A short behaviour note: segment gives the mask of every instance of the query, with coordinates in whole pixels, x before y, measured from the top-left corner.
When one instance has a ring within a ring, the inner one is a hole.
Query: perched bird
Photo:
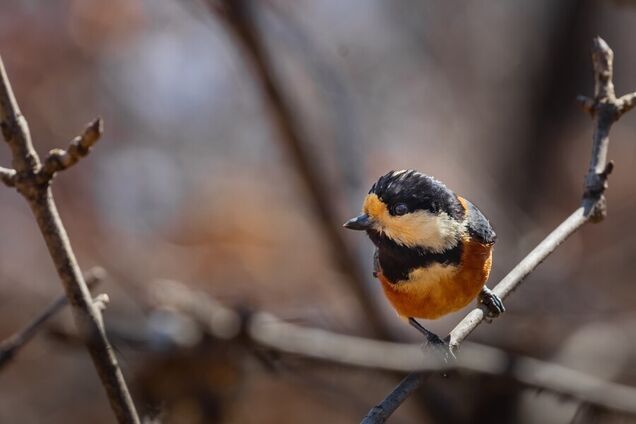
[[[380,281],[386,296],[399,315],[407,319],[409,323],[425,335],[431,344],[444,344],[439,337],[419,324],[415,318],[435,319],[464,307],[477,297],[488,309],[489,318],[497,316],[505,310],[500,299],[485,286],[492,265],[492,251],[496,235],[488,221],[476,206],[464,198],[457,195],[438,180],[414,170],[389,171],[373,185],[364,201],[362,214],[346,222],[343,227],[354,230],[364,230],[376,247],[374,258],[374,274]]]

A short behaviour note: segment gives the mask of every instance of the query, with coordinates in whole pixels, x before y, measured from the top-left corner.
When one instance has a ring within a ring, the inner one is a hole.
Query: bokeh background
[[[143,333],[149,313],[144,294],[160,280],[176,280],[227,304],[262,309],[290,321],[349,334],[373,336],[368,317],[341,266],[312,199],[281,136],[250,61],[223,22],[205,3],[192,0],[1,0],[0,5],[0,51],[39,152],[64,145],[97,115],[105,119],[105,135],[88,158],[55,179],[54,194],[81,266],[104,266],[110,278],[98,288],[112,297],[105,317],[140,413],[166,423],[355,423],[398,382],[398,375],[326,365],[295,358],[264,359],[229,342],[207,342],[206,348],[158,349],[135,346],[117,334]],[[479,205],[498,232],[491,286],[578,205],[591,147],[592,120],[575,103],[576,94],[592,94],[590,46],[593,35],[601,34],[615,51],[615,81],[618,94],[636,90],[636,3],[629,1],[351,1],[296,1],[248,1],[254,27],[301,136],[306,154],[328,195],[336,226],[355,214],[374,179],[391,169],[415,168],[438,178]],[[507,302],[505,318],[479,328],[470,340],[562,364],[614,381],[636,386],[636,244],[633,227],[636,204],[636,113],[631,113],[614,126],[609,156],[617,162],[608,193],[609,215],[605,222],[576,232]],[[73,341],[71,315],[67,310],[0,372],[0,422],[30,423],[113,422],[112,414],[87,353]],[[586,409],[577,402],[491,378],[463,374],[450,379],[434,378],[391,419],[396,423],[543,422],[633,422],[633,418]],[[0,188],[0,338],[9,337],[61,292],[61,286],[27,204],[12,189]],[[360,234],[346,234],[342,237],[355,251],[382,319],[395,340],[416,341],[419,335],[402,323],[387,306],[370,274],[371,244]],[[426,325],[445,335],[467,310]],[[0,147],[0,165],[10,166],[9,150]]]

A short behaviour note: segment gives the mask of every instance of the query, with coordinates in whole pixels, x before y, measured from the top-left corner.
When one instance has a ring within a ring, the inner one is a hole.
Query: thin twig
[[[16,100],[7,75],[1,57],[0,59],[0,124],[3,135],[12,152],[12,159],[13,167],[17,173],[32,174],[39,169],[40,165],[39,159],[33,148],[29,128],[25,118],[21,113]]]
[[[580,207],[551,233],[536,247],[517,265],[494,287],[493,292],[498,295],[503,300],[518,287],[530,273],[562,243],[588,220],[589,216],[585,215],[584,208]],[[457,350],[460,344],[485,318],[485,310],[481,307],[473,309],[450,333],[449,344],[453,350]]]
[[[419,371],[406,377],[399,385],[395,395],[385,404],[372,410],[370,414],[377,419],[385,419],[420,385],[419,378],[422,372],[428,373],[458,369],[481,374],[511,378],[525,386],[542,389],[581,400],[597,406],[629,414],[636,415],[636,388],[609,382],[563,366],[517,355],[511,355],[497,348],[466,342],[455,363],[445,363],[432,355],[423,355],[421,345],[389,342],[339,334],[330,331],[288,323],[268,313],[239,311],[222,304],[203,292],[192,290],[180,283],[172,281],[161,281],[148,286],[148,299],[153,308],[162,311],[168,310],[190,318],[187,322],[192,324],[195,328],[188,328],[187,333],[202,333],[224,341],[238,340],[242,343],[248,342],[278,352],[345,366],[394,372]],[[171,340],[171,345],[180,346],[179,340]],[[154,346],[158,344],[151,340],[147,345]],[[195,340],[206,340],[199,336]]]
[[[623,114],[627,112],[636,106],[636,93],[632,93],[624,95],[619,99],[618,98],[619,108]]]
[[[81,135],[73,139],[66,150],[60,149],[54,149],[50,151],[48,156],[44,162],[43,166],[40,172],[41,179],[46,181],[52,179],[55,174],[72,166],[89,153],[93,145],[98,141],[102,134],[103,130],[103,122],[101,118],[98,118],[87,126]]]
[[[16,188],[27,200],[37,222],[64,288],[75,318],[76,324],[82,333],[87,335],[86,343],[110,402],[111,407],[120,423],[139,423],[139,419],[113,350],[108,341],[104,330],[100,311],[95,308],[92,298],[83,277],[53,199],[50,184],[53,175],[42,171],[41,163],[32,143],[27,122],[20,111],[3,64],[0,58],[0,124],[4,137],[12,151],[12,163],[16,173],[13,180]],[[49,164],[50,169],[57,167]]]
[[[318,216],[321,227],[321,233],[325,235],[331,245],[329,250],[333,255],[333,259],[345,275],[347,281],[356,294],[364,310],[364,315],[376,336],[387,339],[391,338],[391,333],[376,304],[363,267],[359,266],[359,260],[354,250],[346,240],[340,230],[340,220],[333,205],[333,199],[321,174],[319,166],[308,151],[308,143],[304,140],[291,108],[276,80],[274,71],[263,46],[262,39],[256,32],[247,1],[243,0],[208,0],[208,4],[221,18],[244,52],[246,60],[252,66],[254,77],[260,85],[269,110],[272,114],[272,120],[279,134],[278,138],[287,151],[298,174],[310,195],[313,210]]]
[[[68,298],[63,294],[50,304],[37,316],[28,324],[22,329],[8,338],[0,342],[0,370],[13,359],[20,349],[26,345],[48,321],[68,304]],[[105,277],[105,271],[99,267],[91,268],[86,274],[85,279],[87,286],[91,289],[98,285]]]
[[[592,154],[586,178],[582,203],[580,207],[551,233],[514,268],[492,291],[504,299],[548,256],[573,233],[587,222],[600,222],[606,215],[605,199],[603,194],[607,186],[607,178],[613,168],[613,162],[607,162],[607,153],[611,126],[626,112],[634,106],[636,94],[630,94],[616,99],[612,79],[613,53],[604,40],[597,36],[593,41],[592,52],[595,86],[593,99],[579,97],[580,103],[591,113],[595,120]],[[381,403],[374,407],[361,422],[366,424],[383,423],[400,406],[402,402],[426,380],[427,374],[416,373],[409,376],[392,391]],[[470,312],[449,334],[450,349],[457,350],[460,344],[485,318],[484,309],[478,308]]]

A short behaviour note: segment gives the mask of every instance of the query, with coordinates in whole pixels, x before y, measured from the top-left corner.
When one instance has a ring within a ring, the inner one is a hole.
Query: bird
[[[420,324],[417,319],[436,319],[463,308],[476,298],[486,309],[488,318],[494,318],[504,312],[505,308],[500,298],[485,285],[492,267],[492,252],[497,236],[488,220],[474,204],[453,192],[437,179],[412,169],[389,172],[378,179],[372,186],[364,200],[361,214],[345,222],[343,226],[347,229],[365,231],[375,247],[373,274],[380,282],[386,297],[399,316],[407,320],[409,324],[425,335],[429,344],[448,346],[446,342]]]

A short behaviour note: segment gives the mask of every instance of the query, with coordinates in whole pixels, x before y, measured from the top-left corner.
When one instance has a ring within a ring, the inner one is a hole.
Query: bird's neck
[[[378,259],[383,274],[390,282],[395,283],[408,279],[410,272],[415,269],[428,267],[435,264],[448,265],[458,265],[460,261],[462,252],[462,243],[458,243],[453,247],[441,252],[433,252],[429,251],[424,248],[417,248],[403,246],[398,244],[384,236],[377,233],[373,234],[369,231],[369,236],[377,247],[378,251]]]

